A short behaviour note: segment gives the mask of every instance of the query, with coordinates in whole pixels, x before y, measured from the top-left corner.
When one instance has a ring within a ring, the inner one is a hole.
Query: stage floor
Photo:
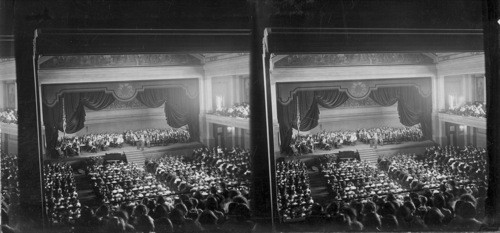
[[[124,144],[123,148],[118,148],[110,147],[109,150],[103,151],[99,151],[96,153],[86,152],[82,152],[79,156],[75,156],[64,158],[52,158],[47,160],[54,161],[65,161],[78,160],[84,158],[103,156],[106,154],[119,153],[123,153],[127,154],[134,153],[142,151],[135,146],[133,146],[128,144]],[[199,142],[191,142],[187,143],[177,143],[165,146],[145,147],[143,153],[147,154],[151,154],[165,152],[176,151],[188,149],[193,149],[198,148],[204,146]]]
[[[305,154],[298,156],[290,156],[283,154],[276,158],[285,157],[286,160],[293,159],[298,159],[302,158],[322,156],[322,155],[337,154],[341,151],[359,151],[363,150],[370,149],[370,144],[358,143],[354,146],[345,145],[340,148],[329,150],[316,149],[313,153]],[[392,151],[401,151],[409,149],[420,148],[424,148],[436,145],[432,140],[425,140],[427,141],[412,142],[408,142],[397,144],[392,144],[380,146],[381,145],[377,146],[377,149],[373,149],[379,154],[383,154],[388,153]]]

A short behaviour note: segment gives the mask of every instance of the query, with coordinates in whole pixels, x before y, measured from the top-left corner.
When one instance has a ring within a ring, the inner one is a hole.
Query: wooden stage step
[[[377,151],[373,148],[359,148],[358,151],[360,155],[360,158],[363,162],[365,160],[369,162],[370,163],[376,164],[379,156],[378,155]]]
[[[127,161],[129,163],[134,163],[138,165],[144,165],[146,158],[144,154],[144,151],[138,150],[134,151],[130,151],[126,153]]]

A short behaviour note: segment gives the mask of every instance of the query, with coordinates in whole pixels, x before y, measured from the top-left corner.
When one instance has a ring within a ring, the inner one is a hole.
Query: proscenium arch
[[[138,92],[141,92],[147,89],[170,88],[182,88],[186,93],[189,98],[193,99],[199,96],[198,85],[198,79],[186,79],[184,80],[172,80],[150,81],[122,82],[95,83],[83,84],[52,84],[42,85],[42,99],[43,103],[50,107],[54,106],[59,100],[64,93],[76,93],[96,91],[102,91],[113,94],[116,100],[127,102],[136,98]],[[125,88],[130,89],[133,93],[125,96],[119,92]]]
[[[412,86],[416,88],[423,97],[430,97],[432,93],[431,77],[427,78],[397,79],[371,80],[334,81],[336,80],[328,81],[308,82],[280,83],[276,83],[277,93],[277,100],[280,104],[287,105],[291,102],[298,92],[303,91],[337,90],[347,93],[349,97],[355,100],[361,100],[367,98],[372,90],[376,90],[382,87],[399,87]],[[357,87],[364,89],[357,93],[355,92]]]

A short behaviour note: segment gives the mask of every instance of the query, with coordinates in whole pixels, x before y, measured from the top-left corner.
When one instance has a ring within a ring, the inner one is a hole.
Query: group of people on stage
[[[310,208],[314,202],[309,185],[309,178],[306,165],[299,160],[293,160],[289,161],[281,161],[276,164],[277,192],[278,211],[283,220],[288,220],[300,218],[303,218],[309,214]]]
[[[382,145],[387,144],[392,144],[404,142],[415,141],[419,141],[422,139],[423,135],[421,128],[419,124],[409,127],[380,127],[368,129],[362,129],[357,131],[358,137],[361,142],[368,143],[378,144]]]
[[[193,158],[189,159],[179,156],[171,156],[167,155],[161,158],[153,160],[147,160],[146,165],[146,170],[155,174],[158,180],[165,182],[170,187],[177,192],[183,193],[186,192],[193,192],[210,189],[214,184],[223,183],[228,186],[236,187],[244,192],[248,192],[251,172],[249,152],[245,150],[233,148],[232,150],[217,148],[209,149],[207,148],[195,149],[193,153]]]
[[[131,145],[135,145],[139,149],[144,150],[145,146],[149,147],[154,146],[165,146],[174,143],[184,143],[190,141],[190,135],[188,131],[184,129],[178,128],[180,129],[169,128],[167,129],[151,129],[131,130],[125,131],[124,134],[125,142]]]
[[[78,199],[78,195],[72,167],[66,163],[51,163],[44,166],[43,173],[43,187],[46,211],[50,224],[56,225],[65,221],[71,220],[79,217],[81,213],[81,205]]]
[[[61,157],[66,157],[77,156],[81,154],[82,150],[88,152],[92,153],[96,153],[100,151],[105,151],[112,147],[116,147],[120,148],[123,146],[124,140],[123,134],[115,133],[97,133],[93,134],[87,134],[70,138],[63,137],[59,139],[57,144],[56,149]]]
[[[292,150],[294,156],[296,156],[304,154],[313,153],[315,149],[315,143],[311,135],[304,136],[298,135],[294,138],[294,139],[290,145],[290,147]]]
[[[171,128],[169,129],[144,129],[132,131],[132,130],[125,131],[124,133],[97,133],[87,134],[70,138],[64,137],[59,138],[55,148],[58,152],[60,157],[66,157],[77,156],[81,154],[82,150],[87,152],[94,153],[101,151],[107,151],[110,147],[121,148],[124,143],[136,146],[143,151],[145,146],[149,147],[154,146],[165,146],[172,143],[182,143],[190,141],[190,136],[188,131],[183,129],[175,129]]]
[[[333,131],[328,131],[324,130],[315,134],[303,136],[297,135],[291,146],[295,154],[303,154],[312,153],[317,148],[324,150],[331,150],[335,148],[339,148],[345,145],[353,146],[359,141],[367,144],[369,143],[371,147],[377,148],[377,145],[392,144],[410,141],[421,141],[423,135],[419,124],[411,127],[378,127],[366,129]]]

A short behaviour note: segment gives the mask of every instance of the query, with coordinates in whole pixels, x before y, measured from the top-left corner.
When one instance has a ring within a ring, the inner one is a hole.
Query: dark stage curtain
[[[136,98],[142,103],[147,106],[153,108],[159,107],[165,103],[164,110],[168,125],[174,128],[178,128],[183,126],[188,125],[190,135],[192,140],[199,141],[199,102],[196,97],[191,100],[184,89],[179,87],[179,88],[148,89],[138,93]]]
[[[50,107],[45,104],[43,106],[44,121],[46,134],[46,138],[48,153],[57,157],[57,153],[54,149],[57,143],[58,135],[58,131],[69,133],[76,133],[84,127],[85,117],[86,115],[84,107],[94,110],[100,110],[106,108],[115,101],[115,99],[112,94],[108,94],[103,92],[88,92],[84,93],[65,93],[54,106]],[[63,113],[66,117],[66,128],[64,128],[63,121]],[[64,114],[63,111],[63,102],[64,104]]]
[[[291,102],[286,105],[279,103],[277,108],[278,112],[278,120],[280,129],[281,149],[284,152],[288,152],[291,150],[290,145],[292,142],[293,128],[297,129],[297,100],[300,114],[300,131],[307,131],[317,127],[320,112],[319,110],[319,106],[327,108],[334,108],[339,106],[345,102],[349,98],[347,94],[338,90],[327,90],[323,91],[298,91]]]
[[[398,102],[398,112],[401,123],[406,126],[412,126],[420,122],[424,138],[425,139],[432,139],[432,121],[431,117],[432,107],[431,96],[425,97],[420,94],[416,87],[383,87],[376,90],[372,90],[369,96],[371,98],[377,103],[383,106],[390,106]]]
[[[177,128],[188,125],[188,130],[190,134],[192,140],[199,141],[199,103],[198,98],[190,98],[186,92],[183,88],[170,88],[167,93],[167,98],[165,104],[165,113],[167,120],[168,124],[172,127]]]
[[[75,93],[64,93],[64,106],[66,114],[66,133],[75,133],[83,129],[86,115],[85,111],[85,107],[86,107],[92,110],[101,110],[107,107],[112,104],[115,100],[114,95],[100,91],[95,92]]]
[[[50,107],[43,102],[43,114],[45,130],[45,134],[47,147],[47,155],[57,155],[57,151],[54,149],[57,144],[58,134],[59,129],[61,132],[63,129],[63,123],[62,118],[63,120],[62,104],[60,100],[54,106]]]
[[[138,101],[139,101],[146,106],[150,108],[155,108],[159,107],[164,104],[166,99],[167,99],[167,90],[163,88],[161,89],[146,89],[142,92],[138,92],[136,97]]]

